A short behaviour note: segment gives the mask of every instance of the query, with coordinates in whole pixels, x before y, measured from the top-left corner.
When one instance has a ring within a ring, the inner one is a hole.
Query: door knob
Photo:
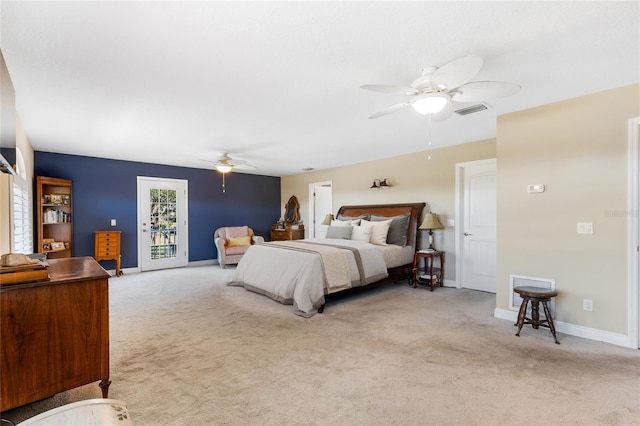
[[[464,231],[464,236],[471,236],[472,234],[465,232]]]

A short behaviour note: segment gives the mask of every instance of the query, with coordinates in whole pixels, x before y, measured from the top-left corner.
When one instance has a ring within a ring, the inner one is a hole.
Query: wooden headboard
[[[394,204],[372,205],[344,206],[339,208],[337,215],[352,216],[354,217],[369,213],[389,217],[401,215],[410,214],[409,225],[407,233],[407,245],[412,246],[415,250],[417,239],[417,231],[422,213],[426,203],[420,203]]]

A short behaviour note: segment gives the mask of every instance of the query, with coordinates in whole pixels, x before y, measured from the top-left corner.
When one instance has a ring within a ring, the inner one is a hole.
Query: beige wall
[[[495,158],[495,140],[491,139],[482,141],[438,149],[430,150],[431,160],[428,161],[426,152],[422,152],[330,169],[289,176],[281,179],[282,209],[291,195],[296,195],[300,203],[300,214],[306,225],[309,217],[309,184],[317,182],[332,181],[333,187],[333,214],[343,205],[378,204],[420,202],[427,202],[426,212],[430,210],[440,215],[442,223],[446,226],[446,219],[454,217],[455,199],[455,163],[491,158]],[[454,228],[434,232],[434,245],[447,253],[446,261],[445,278],[455,280]],[[388,189],[369,189],[374,178],[390,178],[393,187]],[[426,235],[421,231],[422,242],[428,244]]]
[[[497,158],[498,228],[497,233],[497,308],[508,309],[509,274],[555,279],[559,295],[556,300],[556,320],[615,333],[627,334],[627,215],[613,212],[627,212],[627,175],[628,119],[640,116],[640,85],[633,85],[498,117]],[[593,235],[577,235],[577,222],[593,222]],[[546,184],[546,192],[539,194],[529,194],[526,189],[528,184]],[[583,311],[583,298],[593,299],[593,312]]]

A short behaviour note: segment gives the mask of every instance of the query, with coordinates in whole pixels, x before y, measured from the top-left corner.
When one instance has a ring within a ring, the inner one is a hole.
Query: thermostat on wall
[[[541,193],[545,191],[545,185],[543,184],[530,184],[532,185],[528,185],[528,192],[531,193]]]

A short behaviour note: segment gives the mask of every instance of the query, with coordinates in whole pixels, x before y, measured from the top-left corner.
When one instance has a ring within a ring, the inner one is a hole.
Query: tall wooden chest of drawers
[[[96,261],[107,260],[115,260],[116,264],[116,276],[121,276],[121,254],[120,249],[121,231],[95,231],[95,244],[94,257]]]

